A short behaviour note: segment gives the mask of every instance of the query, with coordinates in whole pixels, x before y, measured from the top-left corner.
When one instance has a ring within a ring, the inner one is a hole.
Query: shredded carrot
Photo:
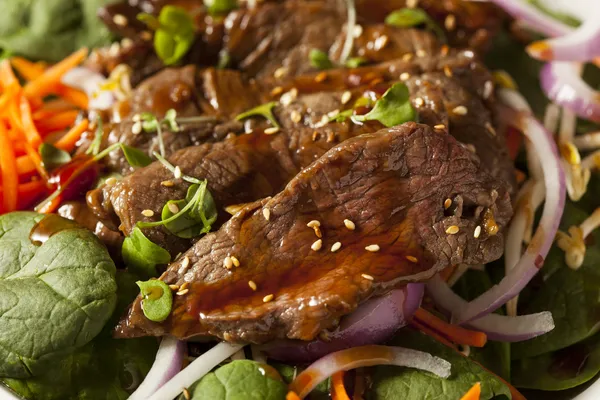
[[[331,394],[332,400],[350,400],[345,388],[344,383],[344,377],[345,371],[339,371],[332,375],[331,390]]]
[[[39,180],[24,183],[20,183],[17,188],[18,198],[18,202],[17,208],[22,209],[28,206],[35,200],[41,196],[46,190],[46,186],[45,183]],[[0,195],[3,195],[3,189],[4,188],[0,187]]]
[[[32,115],[33,118],[36,123],[41,122],[46,119],[54,117],[59,114],[69,111],[78,111],[74,107],[66,103],[65,103],[63,107],[56,107],[52,108],[48,107],[48,102],[44,106],[44,107],[34,112]]]
[[[46,95],[51,92],[53,87],[59,83],[60,83],[60,79],[66,72],[80,64],[87,56],[88,52],[88,48],[82,48],[56,64],[45,70],[44,73],[35,79],[27,83],[24,88],[24,92],[27,98],[42,98]]]
[[[25,96],[20,96],[19,103],[19,108],[21,115],[22,128],[26,138],[33,148],[37,149],[42,142],[42,140],[37,128],[33,120],[31,112],[31,108],[29,102]]]
[[[43,134],[52,132],[61,131],[73,125],[79,115],[79,111],[75,110],[71,110],[58,113],[54,115],[35,122],[39,132]]]
[[[291,391],[289,392],[288,392],[286,396],[286,400],[301,400],[300,398],[295,392]]]
[[[45,214],[52,213],[56,211],[59,207],[62,201],[62,196],[59,195],[50,201],[45,204],[38,211],[37,209],[38,213]]]
[[[16,161],[17,171],[19,175],[25,175],[30,173],[36,170],[36,167],[32,159],[27,155],[23,155],[16,158]]]
[[[73,150],[77,142],[80,138],[83,133],[88,129],[89,123],[88,119],[83,119],[80,123],[76,125],[72,128],[63,136],[57,141],[54,144],[56,147],[69,152]]]
[[[6,213],[17,209],[18,193],[18,177],[14,150],[11,142],[8,136],[4,122],[0,122],[0,165],[3,189],[3,207]]]
[[[466,329],[462,327],[448,323],[435,316],[422,308],[420,308],[415,312],[414,317],[424,324],[439,332],[457,344],[467,345],[475,347],[483,347],[487,341],[487,337],[485,333]]]
[[[18,90],[21,86],[12,69],[10,62],[6,59],[0,62],[0,81],[2,85],[3,90],[7,91],[8,90],[13,91]]]
[[[48,176],[47,172],[44,167],[40,156],[37,150],[34,149],[29,143],[25,142],[25,150],[28,157],[29,157],[35,168],[43,179],[47,181],[48,180]]]
[[[457,346],[444,337],[434,330],[426,325],[418,321],[417,319],[413,318],[410,322],[413,326],[422,332],[447,346],[457,350]]]
[[[480,400],[481,390],[481,382],[476,382],[478,383],[474,384],[466,394],[462,396],[460,400]]]
[[[54,92],[63,98],[63,99],[79,108],[86,110],[88,109],[88,97],[86,93],[77,89],[69,87],[65,85],[60,84],[55,87],[53,91]]]
[[[24,130],[19,107],[18,101],[21,96],[17,94],[17,98],[9,103],[6,110],[8,119],[11,126],[14,129],[22,132]]]
[[[11,57],[11,63],[14,68],[20,76],[29,81],[37,78],[43,74],[46,68],[39,63],[35,63],[21,57]]]

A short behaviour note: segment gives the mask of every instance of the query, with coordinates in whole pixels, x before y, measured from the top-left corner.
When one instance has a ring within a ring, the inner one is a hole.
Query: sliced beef
[[[366,299],[408,282],[425,280],[448,265],[459,263],[486,263],[502,255],[503,236],[484,232],[475,239],[473,231],[483,224],[484,215],[491,213],[500,227],[505,226],[511,214],[510,198],[506,185],[486,173],[478,158],[449,135],[437,133],[427,125],[407,123],[400,126],[350,139],[333,148],[299,174],[278,195],[246,206],[219,230],[204,237],[167,269],[160,279],[171,285],[176,285],[184,291],[175,296],[172,314],[164,323],[154,323],[144,317],[139,296],[116,330],[118,337],[170,334],[180,338],[210,335],[229,341],[260,343],[282,338],[312,340],[323,330],[334,328],[342,316],[351,312]],[[452,215],[446,215],[444,201],[451,197],[460,205]],[[225,269],[223,260],[232,255],[241,263],[238,268]],[[321,242],[308,224],[312,220],[320,222]],[[353,220],[356,230],[347,229],[344,219]],[[342,245],[333,253],[331,247],[338,242]],[[464,213],[467,207],[474,212]]]

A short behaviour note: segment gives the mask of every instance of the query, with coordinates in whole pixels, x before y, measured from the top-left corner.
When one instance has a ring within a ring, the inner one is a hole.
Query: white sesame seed
[[[113,42],[109,48],[109,55],[114,57],[119,55],[120,49],[120,44],[117,42]]]
[[[264,130],[264,132],[265,134],[270,135],[274,134],[278,132],[279,132],[280,128],[278,127],[271,127]]]
[[[273,294],[270,294],[263,297],[263,302],[266,303],[267,303],[273,300],[274,296]]]
[[[176,166],[174,171],[174,175],[175,179],[180,179],[182,176],[182,172],[180,167],[178,166]]]
[[[404,72],[400,74],[400,80],[405,81],[409,79],[410,78],[410,74],[408,72]]]
[[[365,251],[366,250],[370,252],[378,252],[380,249],[379,245],[375,244],[373,244],[365,247]]]
[[[492,95],[494,87],[493,86],[493,82],[491,81],[487,81],[484,83],[483,94],[483,98],[486,99],[487,99]]]
[[[128,24],[128,20],[127,19],[124,15],[120,14],[115,14],[112,19],[115,24],[119,26],[125,26]]]
[[[357,38],[361,36],[363,32],[363,27],[359,24],[358,24],[354,26],[354,29],[353,34],[354,38]]]
[[[143,216],[147,217],[151,217],[154,216],[154,211],[153,211],[149,209],[146,209],[141,212]]]
[[[231,269],[233,266],[233,262],[230,256],[228,256],[224,258],[223,264],[226,269]]]
[[[182,260],[180,268],[180,270],[185,270],[189,266],[190,260],[188,256],[185,256]]]
[[[480,236],[482,228],[479,225],[475,228],[474,233],[474,238],[478,238]]]
[[[280,78],[287,74],[288,70],[286,67],[280,67],[275,70],[274,75],[275,78]]]
[[[291,90],[283,94],[280,99],[280,103],[285,106],[289,105],[296,99],[298,94],[298,90],[296,88],[292,88]]]
[[[335,133],[333,131],[329,131],[327,134],[327,143],[330,143],[334,141],[335,139]]]
[[[444,202],[444,208],[447,209],[452,205],[452,200],[449,198],[447,198]]]
[[[174,291],[175,291],[179,290],[179,286],[177,285],[172,284],[174,285],[169,285],[169,288]]]
[[[248,283],[249,287],[254,291],[258,290],[257,289],[257,286],[255,282],[251,280]]]
[[[378,51],[384,48],[387,44],[389,40],[388,36],[386,35],[382,35],[376,39],[374,43],[374,47],[373,47],[375,51]]]
[[[341,102],[342,104],[346,104],[350,101],[352,97],[352,93],[350,91],[346,91],[342,94],[341,98]]]
[[[106,179],[105,184],[108,186],[112,186],[117,183],[117,179],[114,177],[110,177]]]
[[[141,115],[139,114],[135,114],[134,116],[133,114],[132,120],[133,122],[137,122],[141,121]]]
[[[455,107],[452,111],[453,113],[459,115],[467,115],[468,111],[468,109],[464,106],[463,105]]]
[[[455,28],[456,24],[456,18],[453,14],[449,14],[445,19],[444,25],[448,31],[452,31]]]
[[[447,127],[443,124],[438,124],[434,126],[434,129],[437,130],[445,130],[446,128]]]
[[[313,251],[317,251],[321,249],[322,245],[322,239],[317,239],[311,246],[311,248]]]
[[[448,234],[454,235],[455,234],[459,232],[459,227],[455,225],[451,225],[453,226],[448,227],[445,232]]]
[[[412,53],[407,53],[402,56],[402,60],[406,62],[410,61],[414,56]]]
[[[180,290],[184,290],[189,287],[190,282],[189,284],[189,282],[185,282],[180,286]]]
[[[190,400],[191,397],[188,389],[186,388],[183,389],[183,395],[184,393],[185,400]]]
[[[409,255],[408,256],[407,254],[406,259],[409,261],[413,263],[418,263],[418,259],[416,257]]]
[[[333,244],[331,248],[331,252],[335,252],[339,250],[341,248],[342,244],[339,242],[337,242]]]
[[[300,112],[296,110],[293,110],[290,115],[290,119],[295,123],[299,123],[302,119],[302,116]]]
[[[496,131],[490,122],[487,122],[485,125],[486,129],[494,136],[496,136]]]
[[[427,54],[424,50],[420,49],[416,51],[417,58],[418,57],[425,57]]]
[[[163,181],[162,180],[161,185],[165,187],[170,187],[174,186],[174,182],[173,182],[169,180],[165,180],[167,181]]]
[[[181,296],[182,296],[186,294],[189,292],[189,289],[186,289],[182,290],[178,290],[180,291],[176,292],[176,295]]]
[[[132,47],[134,43],[133,40],[132,40],[128,38],[123,38],[121,41],[121,46],[124,48],[128,48]]]
[[[422,106],[423,106],[424,102],[425,101],[421,98],[419,97],[415,99],[415,105],[419,107]]]
[[[142,131],[142,123],[138,121],[133,124],[131,130],[134,135],[140,134]]]
[[[373,276],[366,274],[362,274],[361,276],[365,279],[373,281],[374,280]]]
[[[327,113],[328,118],[335,118],[340,112],[340,110],[338,109],[334,109],[336,110],[333,110]]]
[[[344,221],[343,221],[346,228],[350,230],[355,230],[356,226],[355,226],[354,222],[348,219],[344,219]]]
[[[179,208],[175,203],[170,202],[166,204],[168,208],[171,213],[175,214],[179,213],[180,209]]]
[[[321,224],[320,223],[318,220],[311,220],[311,221],[307,223],[307,227],[313,228],[314,229],[316,227],[320,227]]]
[[[230,256],[231,260],[232,260],[233,264],[235,267],[239,267],[240,265],[240,263],[236,256]]]
[[[265,207],[262,211],[264,217],[268,222],[270,219],[270,209],[266,208]]]

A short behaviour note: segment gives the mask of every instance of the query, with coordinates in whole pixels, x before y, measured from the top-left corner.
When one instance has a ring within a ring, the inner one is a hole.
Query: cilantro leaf
[[[210,14],[212,15],[225,14],[238,7],[238,3],[237,0],[204,0],[204,4],[207,8]]]
[[[265,118],[270,121],[272,125],[276,127],[280,127],[279,123],[274,115],[272,109],[279,103],[275,102],[270,102],[258,106],[241,114],[237,115],[235,119],[239,121],[245,119],[255,116],[261,116]]]
[[[396,83],[389,89],[385,93],[375,104],[374,108],[370,112],[365,115],[354,116],[355,121],[365,121],[376,120],[388,127],[395,126],[410,121],[414,121],[417,116],[416,111],[412,106],[409,100],[409,92],[407,86],[402,83]]]
[[[434,32],[440,39],[445,40],[445,36],[444,32],[434,20],[423,9],[417,8],[402,8],[404,9],[395,10],[386,17],[385,22],[386,24],[402,28],[407,28],[416,27],[420,25],[425,25],[426,28]]]
[[[67,163],[71,161],[71,157],[69,153],[61,149],[60,149],[49,143],[42,143],[39,147],[39,153],[41,157],[44,168],[48,170],[52,170]]]
[[[315,68],[320,70],[324,70],[332,68],[333,64],[328,55],[324,51],[317,49],[312,49],[309,54],[309,58],[311,66]]]
[[[170,200],[163,208],[161,218],[164,222],[164,226],[172,233],[183,238],[191,238],[199,236],[210,231],[212,225],[216,220],[218,216],[215,203],[210,191],[208,191],[206,181],[199,184],[193,184],[189,188],[185,199],[179,200]]]

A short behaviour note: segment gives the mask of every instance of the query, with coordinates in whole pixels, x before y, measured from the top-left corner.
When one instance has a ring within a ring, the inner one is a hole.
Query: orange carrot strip
[[[88,129],[89,123],[88,119],[83,119],[80,123],[76,125],[72,128],[63,136],[57,141],[54,144],[56,147],[65,151],[70,152],[74,149],[77,142],[80,138],[83,133]]]
[[[36,170],[36,168],[35,164],[31,158],[27,155],[23,155],[25,156],[20,156],[16,158],[16,160],[17,170],[19,175],[23,175],[28,174]]]
[[[48,180],[48,174],[44,167],[40,156],[37,150],[34,149],[29,143],[25,142],[25,148],[27,156],[30,158],[35,168],[38,172],[41,177],[46,181]]]
[[[28,206],[37,198],[46,191],[45,183],[39,180],[24,183],[20,183],[17,188],[18,198],[18,208],[22,209]],[[3,189],[4,188],[0,187],[0,196],[4,195],[3,194]]]
[[[33,119],[37,122],[45,119],[50,118],[67,111],[78,111],[70,105],[65,104],[64,107],[49,108],[45,106],[42,108],[36,111],[32,114]]]
[[[62,201],[62,197],[61,194],[50,201],[46,203],[43,207],[38,210],[38,214],[39,213],[45,214],[52,213],[57,210],[60,205]]]
[[[37,121],[36,122],[36,126],[41,133],[45,134],[63,130],[73,125],[79,114],[79,111],[75,110],[71,110],[57,113],[53,116]]]
[[[87,56],[88,52],[88,48],[82,48],[56,64],[44,71],[44,73],[35,79],[27,83],[24,88],[25,95],[29,98],[41,98],[50,93],[53,87],[60,82],[60,79],[66,72],[80,64]]]
[[[34,123],[31,112],[31,108],[28,99],[24,96],[20,96],[19,104],[19,108],[21,113],[21,119],[22,123],[23,131],[27,140],[32,146],[33,148],[37,149],[42,142],[41,137]]]
[[[286,400],[301,400],[300,398],[295,392],[291,391],[289,392],[288,392],[286,396]]]
[[[487,337],[485,333],[466,329],[457,325],[450,324],[444,321],[432,314],[422,308],[420,308],[415,312],[414,317],[424,324],[427,325],[458,344],[467,345],[477,347],[483,347],[487,341]]]
[[[43,74],[46,68],[42,64],[32,62],[24,58],[20,57],[11,57],[11,63],[14,68],[20,76],[29,81],[37,78]]]
[[[6,112],[8,113],[8,119],[12,129],[17,130],[21,132],[23,131],[23,124],[20,110],[18,102],[20,101],[20,95],[15,101],[11,101],[8,105]]]
[[[81,109],[88,110],[88,97],[86,93],[77,89],[66,86],[61,84],[56,86],[54,90],[57,94],[70,103]]]
[[[460,400],[480,400],[481,390],[481,383],[477,381],[470,389],[466,394],[462,396]]]
[[[331,392],[332,400],[350,400],[345,388],[343,378],[346,371],[339,371],[332,375]]]
[[[442,336],[434,330],[426,325],[418,321],[417,319],[413,318],[409,323],[422,332],[438,341],[443,344],[456,350],[457,348],[455,344],[449,341],[449,340]]]
[[[18,179],[16,163],[12,142],[9,139],[5,125],[2,121],[0,124],[0,166],[2,178],[3,192],[3,207],[5,212],[10,212],[17,209],[18,191]]]
[[[0,64],[0,81],[2,84],[2,86],[5,91],[10,89],[13,90],[19,89],[21,86],[13,71],[10,63],[8,59],[4,59]]]

